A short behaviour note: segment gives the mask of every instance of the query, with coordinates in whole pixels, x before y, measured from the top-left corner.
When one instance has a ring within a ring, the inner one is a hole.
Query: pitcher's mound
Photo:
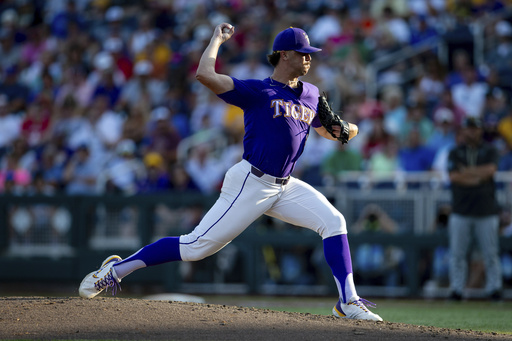
[[[102,297],[88,300],[76,297],[61,298],[25,297],[0,297],[0,339],[44,339],[147,340],[368,340],[437,340],[441,339],[460,340],[504,340],[510,337],[506,335],[495,335],[478,332],[444,329],[386,322],[375,322],[340,319],[330,316],[284,312],[242,307],[197,303]]]

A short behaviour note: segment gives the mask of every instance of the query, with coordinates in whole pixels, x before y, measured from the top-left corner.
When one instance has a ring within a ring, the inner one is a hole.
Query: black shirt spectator
[[[482,176],[486,168],[493,168],[495,171],[499,162],[499,154],[496,148],[492,145],[480,139],[480,142],[475,144],[468,143],[460,145],[451,150],[449,155],[448,168],[450,173],[452,196],[452,206],[453,212],[459,214],[467,216],[484,216],[498,214],[499,208],[495,195],[495,183],[492,176]],[[479,119],[470,118],[465,121],[465,126],[476,128],[481,130],[482,124]],[[460,177],[465,177],[463,181],[453,181],[452,175],[455,171]]]

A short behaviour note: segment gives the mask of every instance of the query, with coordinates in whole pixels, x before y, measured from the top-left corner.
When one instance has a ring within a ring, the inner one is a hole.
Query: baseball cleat
[[[374,304],[366,300],[359,298],[355,299],[351,299],[349,303],[345,304],[339,300],[332,310],[334,316],[341,318],[358,319],[368,320],[375,321],[384,321],[379,315],[375,314],[368,310],[364,303],[365,303],[371,306],[375,306]]]
[[[99,270],[89,273],[82,281],[79,288],[79,293],[82,298],[93,298],[105,289],[112,288],[112,294],[115,295],[120,288],[120,283],[121,281],[118,277],[113,267],[112,266],[123,259],[115,254],[106,258],[102,264]]]

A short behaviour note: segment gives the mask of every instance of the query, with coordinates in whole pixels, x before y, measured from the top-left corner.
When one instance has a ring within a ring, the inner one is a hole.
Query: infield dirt
[[[407,340],[511,340],[511,335],[493,334],[471,331],[446,329],[387,322],[375,322],[339,319],[332,316],[283,312],[261,309],[222,305],[105,297],[88,300],[76,297],[59,298],[55,297],[0,297],[0,339],[29,339],[48,340],[52,339],[125,340]]]

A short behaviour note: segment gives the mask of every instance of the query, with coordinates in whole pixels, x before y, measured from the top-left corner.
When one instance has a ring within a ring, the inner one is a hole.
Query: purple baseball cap
[[[305,31],[299,28],[290,27],[278,33],[274,40],[273,47],[273,51],[287,51],[292,50],[303,53],[310,53],[322,51],[320,50],[322,49],[310,46],[309,39]]]

